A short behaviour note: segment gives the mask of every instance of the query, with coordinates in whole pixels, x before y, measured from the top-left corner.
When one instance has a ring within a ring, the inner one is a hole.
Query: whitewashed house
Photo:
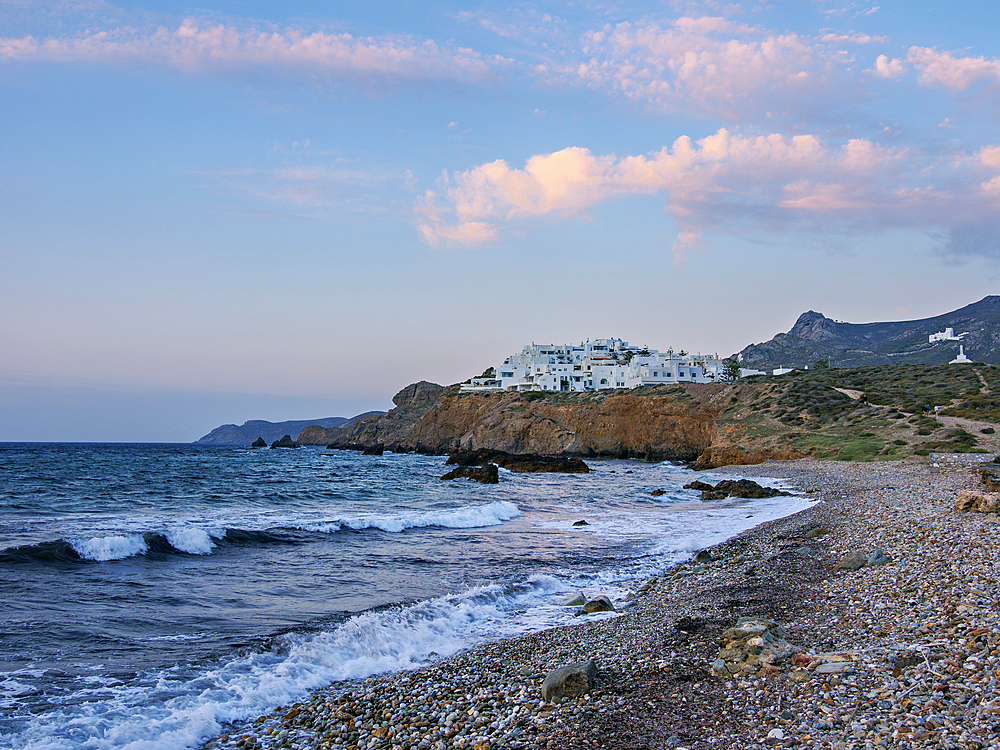
[[[717,355],[713,357],[700,355],[676,354],[671,350],[665,353],[631,345],[624,340],[612,338],[588,340],[578,345],[532,344],[525,346],[521,353],[510,356],[500,365],[493,368],[492,377],[474,378],[462,387],[462,391],[541,391],[578,392],[684,382],[714,382],[721,378],[723,366]]]

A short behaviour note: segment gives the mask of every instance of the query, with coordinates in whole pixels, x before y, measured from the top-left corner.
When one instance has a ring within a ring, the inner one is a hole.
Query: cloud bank
[[[599,203],[637,194],[666,193],[665,210],[680,228],[673,249],[680,254],[697,243],[704,233],[714,231],[782,231],[805,229],[850,233],[896,227],[913,227],[949,233],[953,250],[996,253],[997,247],[965,247],[962,237],[982,237],[985,229],[1000,227],[1000,147],[987,146],[974,155],[937,162],[911,150],[886,148],[866,139],[853,139],[835,146],[810,135],[739,135],[724,128],[696,142],[685,136],[657,152],[634,156],[597,156],[584,148],[573,147],[531,157],[522,168],[512,168],[502,159],[442,177],[440,189],[426,192],[418,207],[418,229],[425,241],[435,247],[461,247],[497,240],[506,230],[529,225],[534,221],[580,215]]]
[[[420,40],[409,36],[357,37],[347,33],[304,32],[296,29],[274,31],[204,22],[189,17],[175,29],[142,30],[129,26],[87,33],[74,37],[37,39],[30,35],[18,38],[0,38],[0,61],[31,61],[133,63],[161,65],[192,73],[205,73],[252,69],[305,72],[311,75],[396,79],[404,81],[483,81],[493,77],[492,68],[500,59],[487,57],[467,48],[443,46],[431,40]]]

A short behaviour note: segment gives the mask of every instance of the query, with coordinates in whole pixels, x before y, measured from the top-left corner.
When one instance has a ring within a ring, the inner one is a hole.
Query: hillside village
[[[528,344],[520,353],[509,356],[500,365],[488,368],[481,376],[470,379],[461,385],[461,391],[468,393],[497,391],[524,392],[536,391],[581,392],[682,383],[711,383],[731,381],[753,375],[784,375],[795,368],[779,366],[768,371],[743,367],[734,359],[720,359],[718,355],[689,354],[683,350],[676,352],[672,349],[665,351],[635,346],[620,338],[598,338],[577,344]],[[960,341],[963,335],[955,336],[953,327],[940,332],[928,334],[929,343],[944,341]],[[954,364],[971,363],[960,344],[958,355],[949,363]]]

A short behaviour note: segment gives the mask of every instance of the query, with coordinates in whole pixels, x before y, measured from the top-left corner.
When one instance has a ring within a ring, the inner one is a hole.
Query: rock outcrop
[[[483,466],[489,463],[493,463],[514,473],[587,473],[591,470],[580,458],[560,456],[541,456],[534,454],[526,454],[514,455],[498,451],[482,449],[475,451],[460,451],[450,455],[445,464],[463,466]]]
[[[274,441],[269,448],[273,449],[278,448],[296,448],[301,447],[294,441],[293,441],[290,435],[286,434],[278,440]]]
[[[499,481],[498,467],[493,464],[489,464],[481,467],[471,467],[461,466],[454,469],[441,477],[444,480],[450,480],[462,478],[473,480],[485,484],[497,484]]]
[[[262,448],[266,448],[268,444],[262,437],[258,437],[251,445],[251,448],[257,449]]]
[[[788,495],[789,493],[775,488],[765,487],[752,480],[744,479],[734,480],[723,480],[714,486],[697,480],[685,485],[683,489],[694,489],[702,492],[702,500],[717,500],[729,497],[735,497],[743,499],[763,499]]]
[[[641,394],[622,390],[576,394],[556,394],[532,401],[517,393],[461,394],[457,387],[445,388],[425,381],[406,387],[394,397],[395,408],[384,415],[358,419],[350,427],[302,431],[299,443],[326,445],[336,448],[366,448],[382,443],[387,450],[438,455],[486,450],[516,456],[531,454],[547,457],[596,457],[692,461],[712,443],[715,421],[721,407],[712,398],[733,389],[726,385],[700,385],[695,399],[682,388],[652,389]]]

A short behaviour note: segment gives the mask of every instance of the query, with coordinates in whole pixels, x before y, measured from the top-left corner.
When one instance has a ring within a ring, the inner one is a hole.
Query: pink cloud
[[[794,33],[777,33],[715,17],[682,17],[666,23],[622,23],[581,34],[578,49],[566,48],[542,63],[534,72],[545,82],[583,86],[669,109],[684,109],[706,115],[742,120],[748,114],[773,116],[807,102],[823,103],[835,79],[843,77],[844,54]],[[861,36],[837,37],[862,44]]]
[[[496,241],[508,230],[527,227],[539,220],[552,221],[583,214],[592,206],[631,195],[665,193],[665,210],[679,225],[674,250],[679,253],[697,243],[704,233],[745,228],[751,231],[783,231],[799,228],[843,232],[866,232],[901,226],[950,231],[996,222],[996,200],[1000,196],[999,149],[985,148],[977,156],[944,165],[911,150],[886,148],[868,140],[854,139],[836,147],[810,135],[741,135],[723,129],[696,142],[685,136],[657,152],[625,157],[593,155],[588,149],[574,147],[532,157],[519,169],[500,160],[442,177],[440,192],[428,192],[421,202],[417,224],[423,240],[435,247],[454,247]]]
[[[138,62],[160,64],[192,72],[222,69],[243,69],[258,68],[307,70],[310,74],[349,75],[372,75],[401,79],[452,80],[484,79],[492,75],[492,67],[500,58],[487,58],[471,50],[440,45],[430,40],[419,40],[407,36],[357,37],[347,33],[304,32],[296,29],[270,31],[202,22],[187,18],[177,29],[144,30],[128,27],[88,33],[77,37],[36,39],[31,36],[20,38],[0,38],[0,60],[19,60],[84,61],[118,63]]]
[[[900,78],[905,72],[903,61],[895,58],[891,59],[884,55],[878,55],[873,71],[878,77],[887,78]]]
[[[939,52],[931,48],[914,46],[908,50],[907,61],[920,72],[919,77],[920,82],[929,85],[936,85],[955,90],[963,90],[974,84],[982,82],[1000,82],[1000,60],[991,60],[984,57],[953,57],[950,53]]]

